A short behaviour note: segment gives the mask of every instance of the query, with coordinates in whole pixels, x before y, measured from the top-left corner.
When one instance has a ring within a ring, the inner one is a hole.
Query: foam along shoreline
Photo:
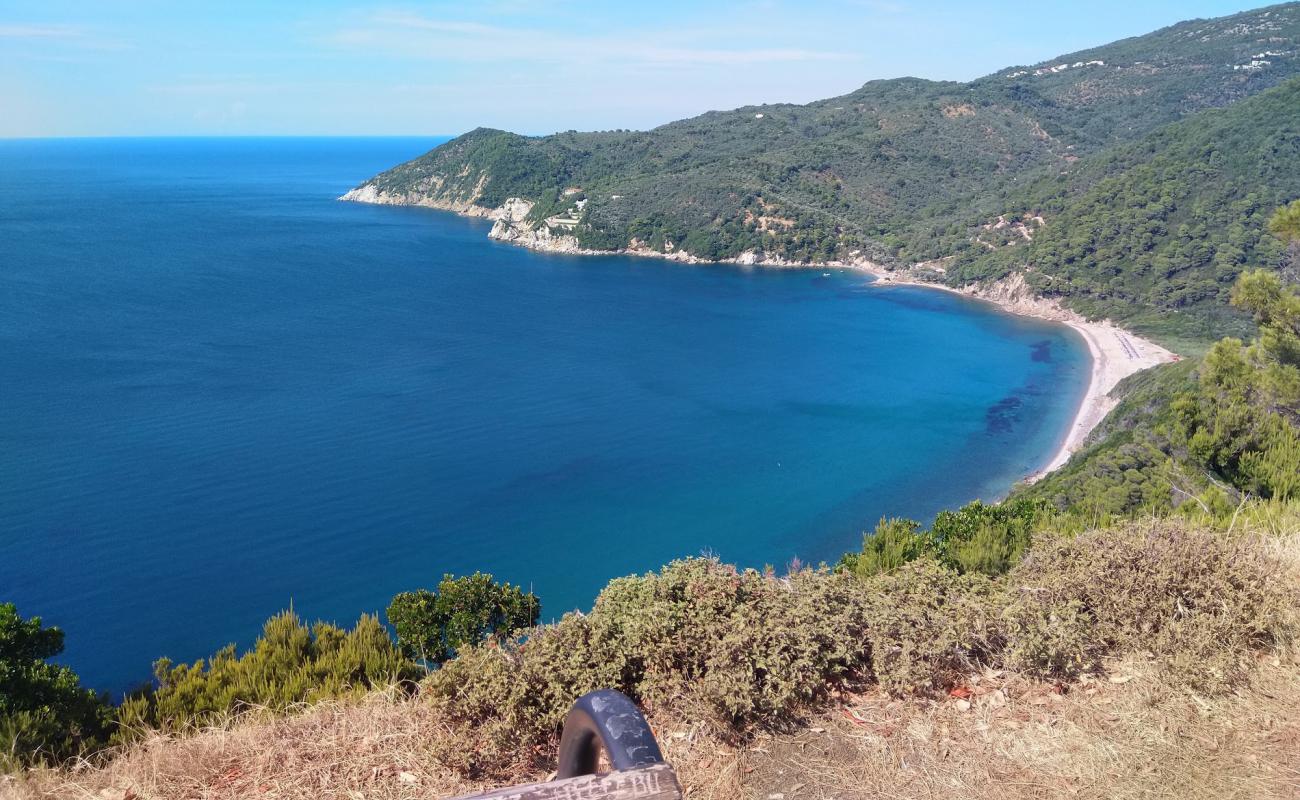
[[[716,263],[680,250],[660,252],[634,241],[629,248],[618,250],[593,250],[581,247],[571,233],[553,231],[549,224],[534,226],[526,221],[533,203],[513,197],[496,210],[470,202],[454,202],[412,194],[396,195],[384,192],[368,182],[344,194],[338,200],[373,204],[418,205],[475,217],[485,217],[495,222],[488,238],[541,251],[578,255],[627,255],[662,258],[690,264],[728,263],[746,267],[826,269],[852,269],[872,275],[879,286],[904,285],[950,292],[989,302],[1009,313],[1059,322],[1077,331],[1086,341],[1092,362],[1088,388],[1057,450],[1043,468],[1025,477],[1031,483],[1064,465],[1085,443],[1089,434],[1119,402],[1109,394],[1123,378],[1154,366],[1178,360],[1179,356],[1108,321],[1091,321],[1051,300],[1037,296],[1019,273],[987,286],[969,286],[958,289],[911,277],[907,270],[890,271],[864,258],[818,264],[794,262],[752,251]]]
[[[1064,465],[1072,455],[1084,446],[1089,435],[1119,402],[1110,395],[1120,381],[1129,376],[1154,366],[1179,360],[1179,356],[1152,342],[1117,326],[1108,320],[1091,321],[1053,301],[1034,296],[1030,288],[1018,274],[987,287],[971,287],[957,289],[923,281],[906,279],[880,269],[864,269],[874,276],[879,285],[903,285],[942,290],[989,302],[1010,313],[1058,322],[1072,328],[1084,339],[1089,351],[1091,363],[1089,383],[1062,441],[1046,465],[1025,478],[1032,483]]]

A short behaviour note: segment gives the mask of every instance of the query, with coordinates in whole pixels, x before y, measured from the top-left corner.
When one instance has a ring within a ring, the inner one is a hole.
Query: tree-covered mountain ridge
[[[344,198],[372,202],[425,205],[498,218],[493,236],[542,249],[574,251],[631,251],[694,260],[811,264],[852,263],[919,270],[920,276],[954,285],[988,282],[1024,271],[1035,290],[1090,315],[1128,319],[1137,329],[1169,327],[1168,314],[1153,322],[1149,309],[1179,310],[1174,327],[1210,338],[1240,324],[1227,309],[1226,289],[1242,268],[1274,265],[1247,194],[1265,211],[1300,194],[1293,79],[1300,73],[1300,4],[1290,3],[1212,20],[1197,20],[1032,65],[1012,66],[966,84],[909,78],[872,81],[848,95],[803,105],[775,104],[708,113],[646,131],[566,132],[534,138],[480,127],[364,182]],[[1144,195],[1158,177],[1161,197],[1185,202],[1154,218]],[[1195,144],[1227,129],[1239,139],[1218,157]],[[1105,219],[1089,219],[1125,184],[1134,186]],[[1233,227],[1220,223],[1213,204],[1231,199]],[[1260,103],[1238,118],[1239,101],[1258,98]],[[1257,161],[1247,171],[1238,163],[1247,153]]]

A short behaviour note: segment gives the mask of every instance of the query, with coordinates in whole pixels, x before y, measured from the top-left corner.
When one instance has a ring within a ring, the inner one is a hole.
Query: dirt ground
[[[945,702],[901,701],[871,695],[853,698],[835,713],[792,735],[767,737],[722,758],[683,753],[678,768],[689,796],[703,798],[829,799],[920,798],[1020,800],[1034,798],[1300,798],[1300,671],[1295,663],[1269,658],[1260,667],[1252,686],[1233,695],[1209,699],[1164,687],[1145,664],[1117,663],[1109,674],[1064,687],[993,673],[974,677]]]

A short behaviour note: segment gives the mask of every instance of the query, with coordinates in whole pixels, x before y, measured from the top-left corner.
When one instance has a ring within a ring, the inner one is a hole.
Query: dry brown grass
[[[1109,672],[1062,687],[998,672],[972,676],[960,696],[938,701],[892,699],[878,693],[844,698],[839,708],[795,734],[762,736],[740,749],[719,744],[702,725],[656,719],[657,733],[690,798],[697,800],[864,798],[998,798],[1300,798],[1300,721],[1293,713],[1300,695],[1300,665],[1293,656],[1264,655],[1248,686],[1212,700],[1165,685],[1151,664],[1135,658],[1113,663]],[[187,738],[160,737],[136,744],[105,765],[69,771],[40,770],[0,784],[0,795],[25,800],[225,798],[322,798],[390,800],[447,797],[481,788],[438,766],[430,754],[430,744],[447,734],[427,704],[378,693],[359,703],[326,703],[292,717],[238,720]],[[520,781],[546,778],[519,774]]]
[[[33,770],[0,786],[0,795],[21,798],[93,798],[108,800],[127,798],[340,798],[422,798],[454,795],[475,788],[433,765],[427,753],[428,743],[446,735],[428,705],[407,700],[397,691],[375,693],[359,702],[324,702],[296,715],[280,716],[250,714],[187,736],[154,736],[126,748],[102,765],[83,764],[70,770]]]
[[[1300,693],[1300,671],[1293,660],[1264,663],[1250,688],[1211,700],[1162,685],[1149,664],[1121,661],[1110,675],[1088,679],[1059,694],[1054,686],[991,673],[970,686],[972,697],[929,704],[866,696],[846,706],[840,717],[813,726],[796,736],[760,741],[740,756],[748,780],[735,797],[836,798],[921,798],[1023,800],[1044,798],[1300,798],[1300,722],[1290,714]]]

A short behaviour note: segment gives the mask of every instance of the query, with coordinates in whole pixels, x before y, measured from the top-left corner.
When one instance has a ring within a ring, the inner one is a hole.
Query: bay
[[[92,686],[116,692],[147,678],[154,658],[201,658],[227,642],[251,644],[266,617],[290,605],[303,616],[350,624],[362,612],[381,612],[394,592],[434,585],[442,574],[485,571],[538,592],[546,619],[589,604],[607,580],[702,552],[752,567],[833,561],[884,515],[922,519],[975,498],[993,499],[1051,458],[1086,388],[1090,360],[1082,340],[1063,326],[1008,315],[982,303],[922,288],[876,287],[862,273],[682,265],[654,259],[541,254],[489,241],[486,222],[430,210],[340,203],[334,198],[356,183],[437,143],[429,138],[12,140],[0,142],[0,600],[66,629],[68,662]]]

